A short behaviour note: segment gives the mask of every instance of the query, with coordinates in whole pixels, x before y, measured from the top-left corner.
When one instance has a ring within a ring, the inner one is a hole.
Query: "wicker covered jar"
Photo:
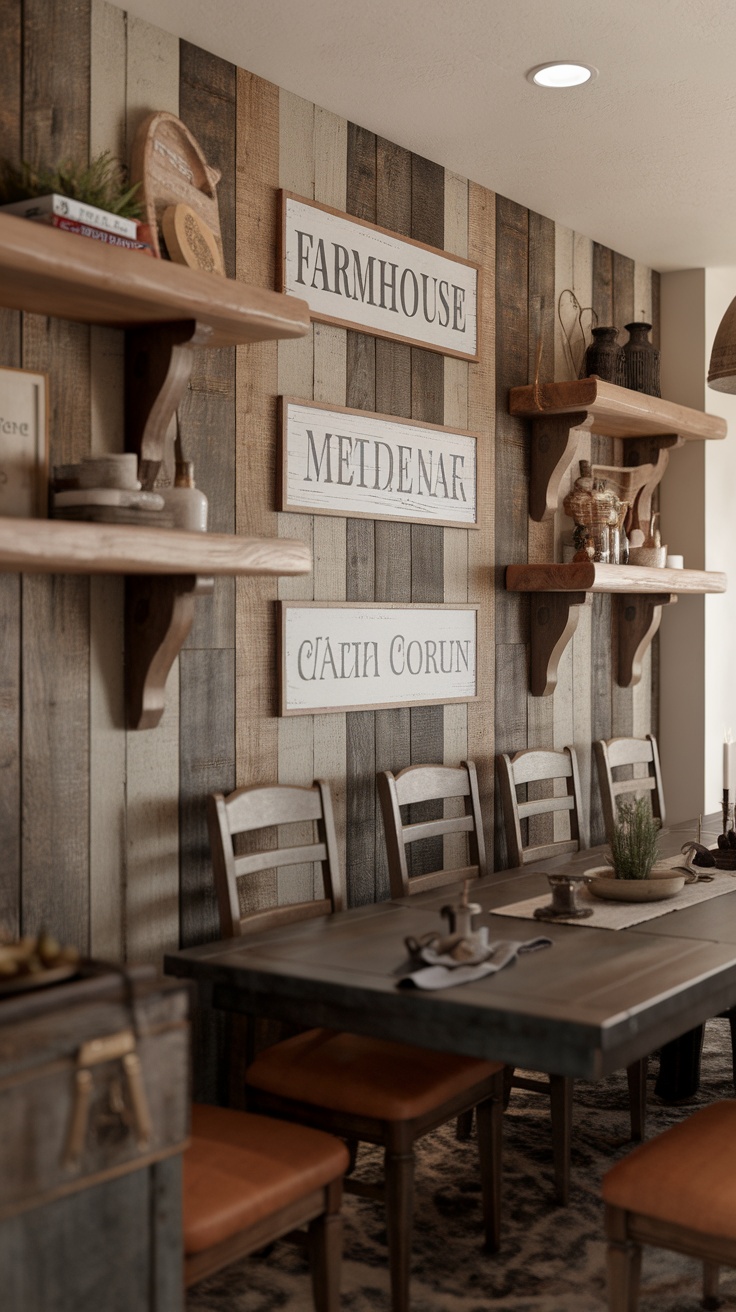
[[[595,548],[594,560],[601,563],[609,563],[611,559],[611,540],[614,529],[618,526],[621,507],[618,497],[606,485],[605,480],[593,480],[590,461],[580,460],[580,475],[563,503],[564,512],[572,518],[576,526],[576,545],[582,546],[587,535],[592,537]]]

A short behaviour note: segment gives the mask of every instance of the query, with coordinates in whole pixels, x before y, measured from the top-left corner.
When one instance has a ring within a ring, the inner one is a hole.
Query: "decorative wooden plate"
[[[222,252],[213,232],[188,204],[167,207],[163,213],[161,224],[162,233],[170,259],[196,269],[225,276],[225,270]]]
[[[131,181],[140,183],[140,199],[143,206],[143,222],[150,226],[152,244],[157,255],[162,256],[159,233],[164,211],[171,206],[187,205],[212,233],[222,261],[222,246],[216,187],[221,175],[219,171],[209,167],[200,147],[184,123],[174,115],[160,110],[148,116],[139,127],[134,143],[131,164]]]
[[[648,879],[637,880],[615,879],[611,867],[596,867],[587,871],[589,890],[593,895],[602,899],[625,902],[650,902],[668,899],[678,894],[683,888],[687,879],[686,874],[652,873]]]

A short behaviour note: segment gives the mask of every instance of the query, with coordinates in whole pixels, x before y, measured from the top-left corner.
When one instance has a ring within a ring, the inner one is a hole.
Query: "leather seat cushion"
[[[633,1212],[688,1228],[699,1233],[736,1239],[736,1101],[720,1101],[702,1109],[654,1139],[641,1145],[608,1172],[603,1181],[603,1197],[606,1202]]]
[[[388,1121],[411,1120],[427,1113],[503,1069],[502,1064],[432,1051],[423,1048],[346,1033],[318,1029],[290,1038],[263,1051],[247,1070],[247,1085],[263,1092],[336,1111]]]
[[[324,1132],[253,1114],[200,1105],[193,1105],[191,1142],[183,1156],[183,1217],[185,1254],[202,1252],[344,1174],[350,1158],[343,1142]]]

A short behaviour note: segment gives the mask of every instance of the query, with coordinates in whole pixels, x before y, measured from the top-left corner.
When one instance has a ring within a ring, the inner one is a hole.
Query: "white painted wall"
[[[725,442],[689,443],[673,453],[661,489],[661,532],[671,551],[684,554],[686,566],[731,571],[730,586],[736,589],[736,398],[707,388],[706,377],[712,342],[722,315],[736,292],[736,268],[691,270],[663,275],[661,308],[662,392],[665,398],[725,417],[730,427]],[[660,745],[668,820],[673,822],[719,808],[722,785],[722,744],[724,727],[731,725],[736,733],[736,600],[732,591],[722,595],[680,598],[676,606],[665,608],[661,629]]]

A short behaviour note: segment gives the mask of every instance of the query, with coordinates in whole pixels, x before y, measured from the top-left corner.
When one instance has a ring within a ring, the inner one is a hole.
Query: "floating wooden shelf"
[[[633,465],[652,463],[651,476],[639,491],[635,513],[635,523],[647,521],[651,510],[651,497],[665,470],[670,450],[689,440],[723,439],[726,435],[726,422],[720,418],[603,381],[594,376],[583,380],[526,386],[511,389],[509,400],[510,414],[534,420],[530,496],[530,515],[538,521],[552,518],[558,506],[561,482],[578,454],[580,429],[627,441],[627,463]]]
[[[305,301],[95,242],[8,215],[0,215],[0,306],[91,324],[125,329],[126,448],[139,456],[139,475],[144,488],[152,489],[161,465],[167,430],[189,383],[195,348],[228,346],[304,336],[310,325],[309,309]],[[166,677],[192,626],[196,596],[212,590],[214,575],[273,575],[305,573],[312,567],[310,553],[302,542],[278,539],[270,541],[151,528],[56,521],[0,519],[0,571],[126,574],[126,672],[130,727],[153,728],[162,718]]]
[[[577,627],[581,606],[590,604],[594,593],[610,593],[615,595],[618,638],[618,658],[617,679],[619,685],[626,688],[635,686],[641,679],[643,658],[661,622],[662,606],[676,603],[678,595],[720,593],[726,591],[727,579],[725,573],[690,570],[678,570],[574,562],[567,564],[536,564],[507,566],[506,590],[531,594],[531,650],[530,685],[532,694],[538,696],[550,695],[556,688],[560,658]]]
[[[308,572],[311,567],[311,552],[302,540],[280,539],[261,539],[156,528],[54,520],[0,518],[0,571],[100,574],[181,575],[294,575]]]
[[[0,214],[0,306],[92,324],[132,329],[156,325],[197,322],[199,346],[216,347],[283,338],[298,338],[307,332],[310,320],[307,302],[134,252],[119,249],[15,217]]]

